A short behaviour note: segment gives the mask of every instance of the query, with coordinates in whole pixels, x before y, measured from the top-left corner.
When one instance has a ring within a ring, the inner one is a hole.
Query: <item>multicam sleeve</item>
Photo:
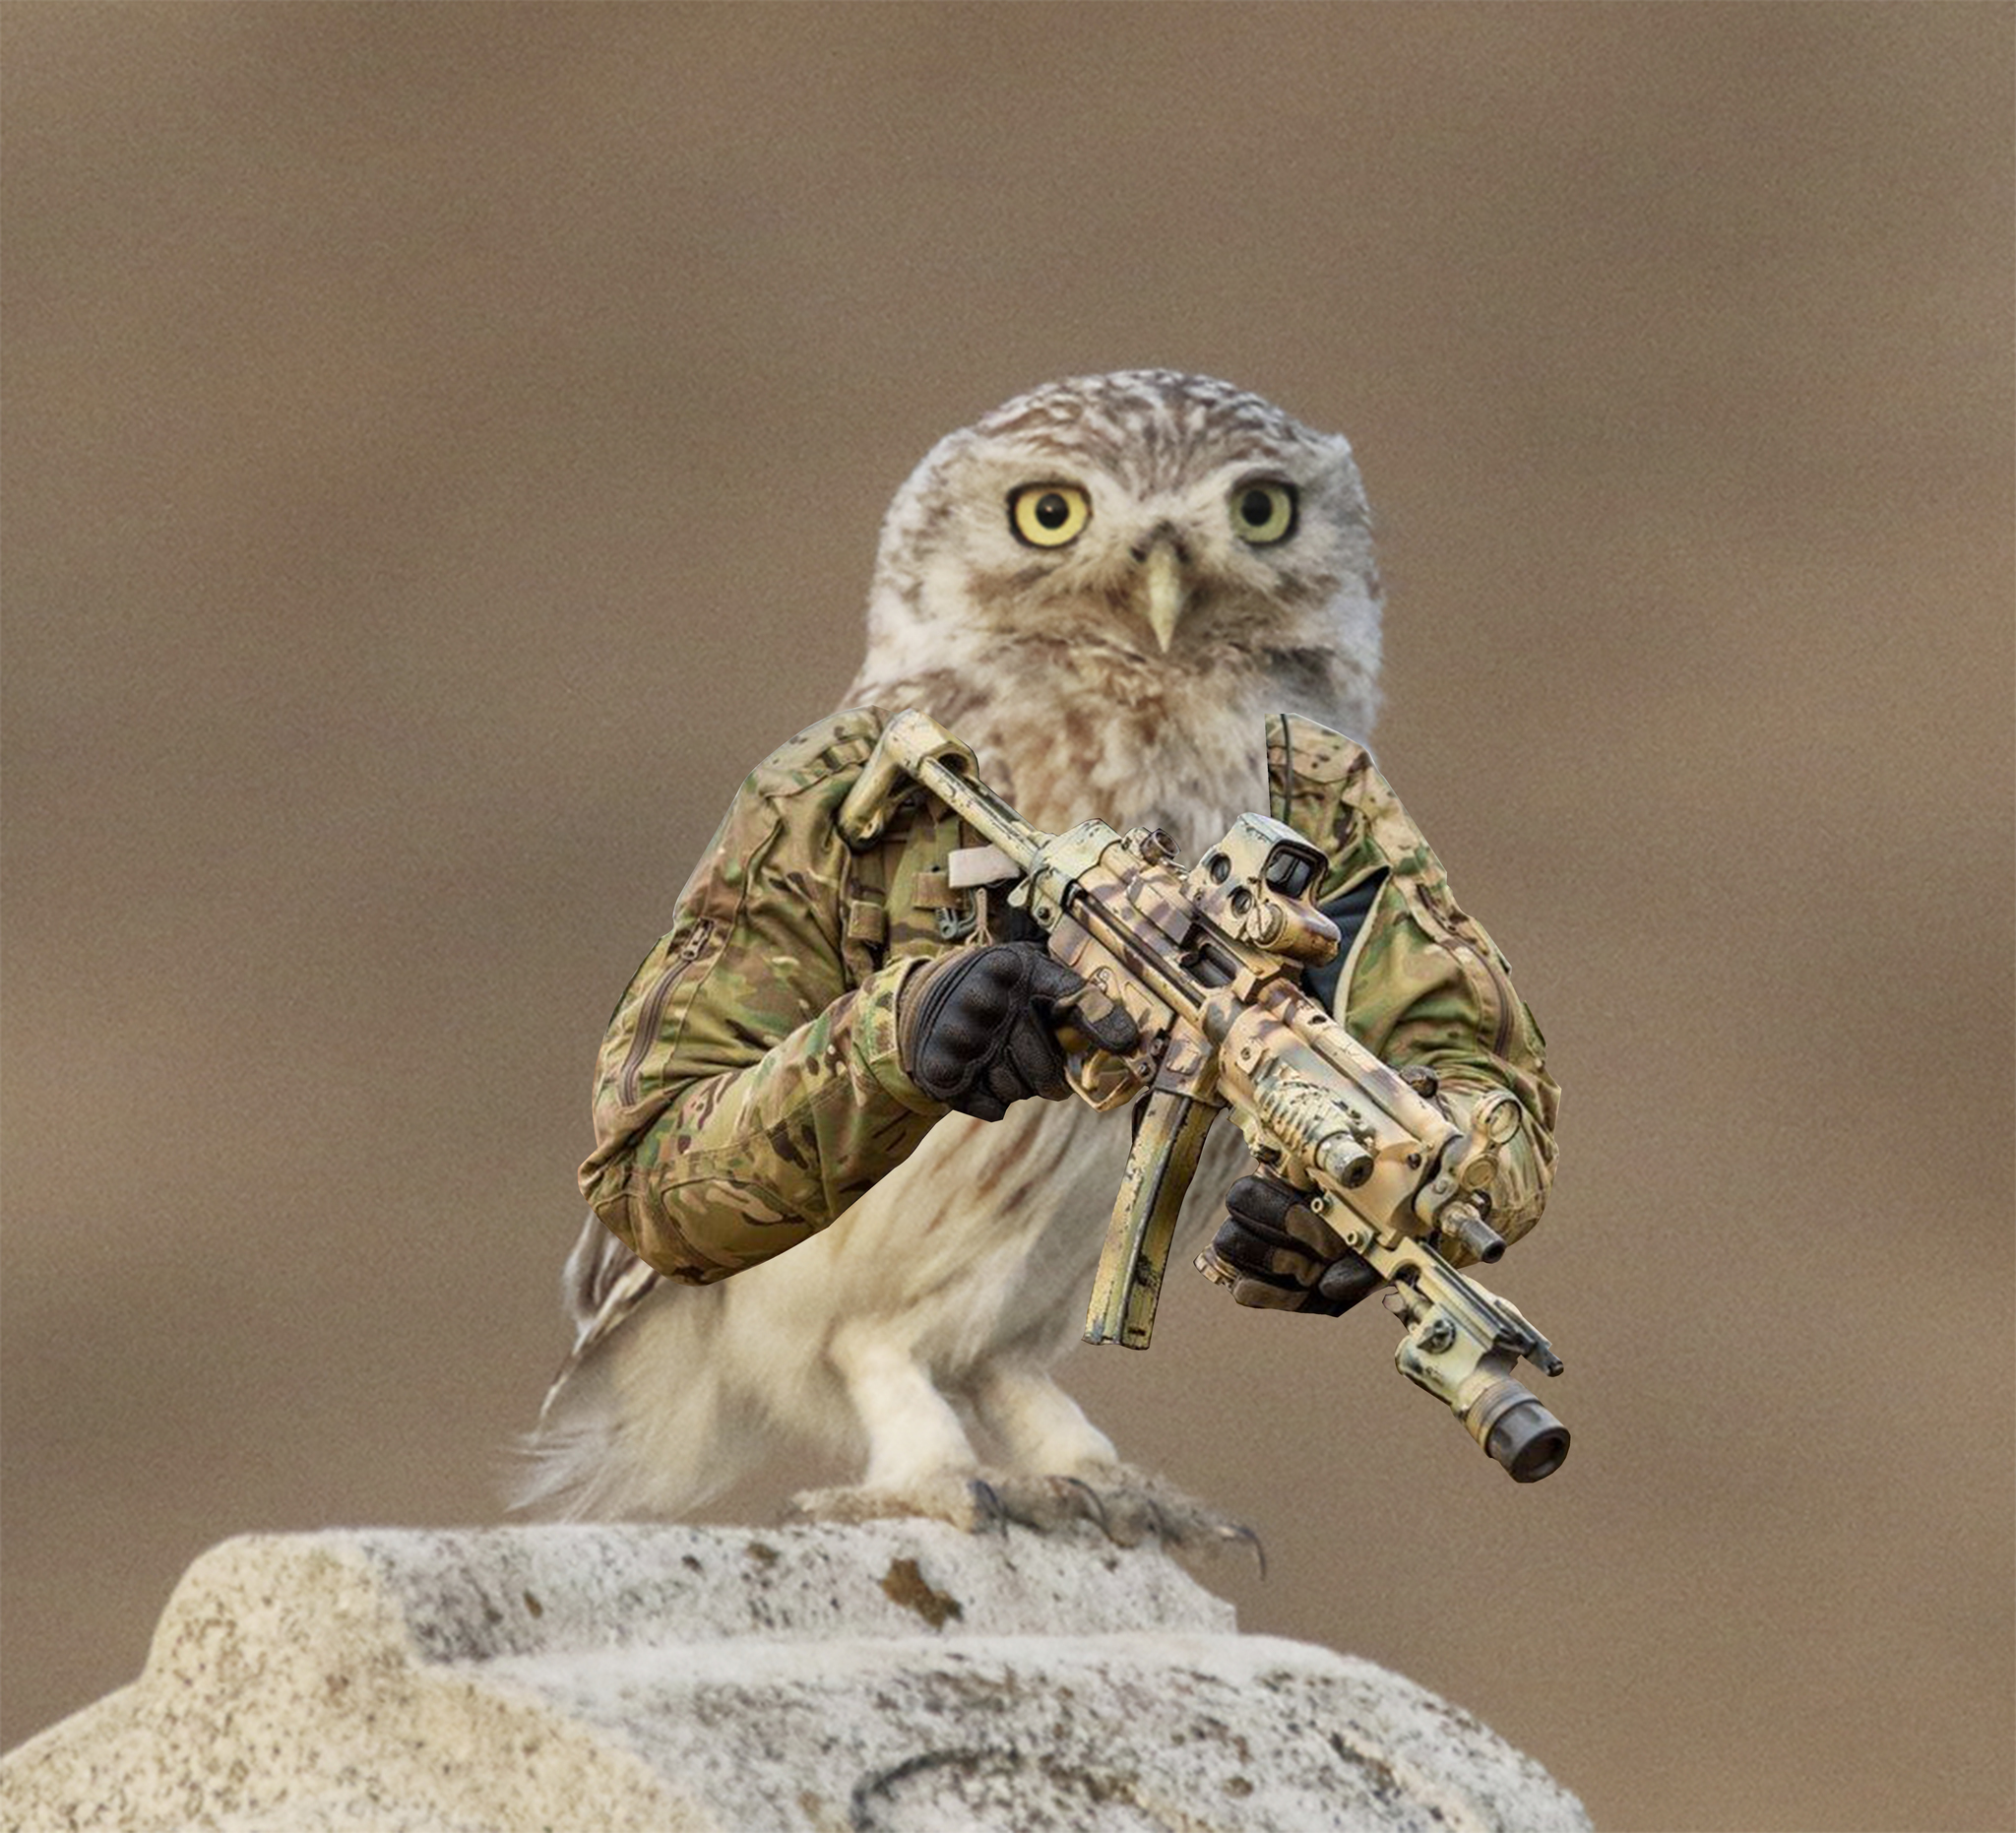
[[[1289,820],[1329,847],[1333,866],[1320,896],[1362,916],[1336,977],[1333,1008],[1364,1045],[1397,1069],[1424,1068],[1436,1078],[1436,1100],[1458,1124],[1467,1126],[1478,1104],[1500,1089],[1517,1096],[1523,1124],[1496,1148],[1490,1183],[1492,1225],[1509,1242],[1527,1233],[1540,1219],[1553,1173],[1559,1089],[1545,1069],[1544,1035],[1513,984],[1505,958],[1487,932],[1457,904],[1439,859],[1362,747],[1301,720],[1286,720],[1272,733],[1277,771],[1287,762]]]
[[[642,965],[614,1012],[598,1057],[594,1108],[598,1146],[579,1171],[583,1193],[603,1224],[657,1270],[681,1283],[708,1284],[778,1254],[824,1228],[912,1151],[945,1110],[912,1085],[896,1057],[896,995],[921,959],[903,959],[855,976],[842,934],[849,861],[833,816],[873,741],[877,721],[851,713],[802,734],[750,776],[679,899],[673,926]]]

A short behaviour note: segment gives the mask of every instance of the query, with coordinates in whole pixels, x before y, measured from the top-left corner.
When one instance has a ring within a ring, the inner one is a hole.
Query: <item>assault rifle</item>
[[[1542,1480],[1567,1456],[1569,1432],[1511,1372],[1522,1359],[1554,1376],[1564,1365],[1515,1306],[1456,1270],[1437,1243],[1493,1263],[1505,1249],[1476,1193],[1490,1176],[1492,1151],[1519,1126],[1518,1101],[1507,1091],[1486,1099],[1461,1128],[1299,988],[1297,969],[1331,960],[1340,935],[1309,899],[1328,863],[1320,850],[1284,823],[1250,812],[1187,870],[1160,831],[1088,821],[1054,837],[1033,827],[979,780],[973,752],[920,711],[904,711],[891,720],[840,815],[842,831],[857,847],[879,835],[909,777],[942,801],[1001,855],[983,879],[1018,879],[1009,898],[1044,932],[1049,952],[1088,982],[1075,1003],[1095,1016],[1103,1001],[1126,1009],[1141,1038],[1127,1058],[1090,1047],[1073,1055],[1068,1073],[1078,1096],[1103,1110],[1147,1093],[1091,1297],[1086,1340],[1147,1347],[1179,1209],[1213,1120],[1228,1108],[1261,1168],[1305,1194],[1305,1204],[1389,1284],[1387,1302],[1405,1327],[1395,1361],[1404,1374],[1447,1405],[1480,1446],[1519,1483]],[[1236,1275],[1208,1249],[1195,1264],[1226,1285]]]

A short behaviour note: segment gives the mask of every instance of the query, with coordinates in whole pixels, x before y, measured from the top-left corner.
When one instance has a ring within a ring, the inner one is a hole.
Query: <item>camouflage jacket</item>
[[[602,1223],[652,1266],[677,1282],[708,1284],[773,1256],[824,1228],[910,1154],[946,1110],[912,1084],[897,1056],[896,1006],[906,980],[934,957],[973,938],[971,894],[950,889],[947,856],[977,838],[919,790],[877,844],[856,854],[841,840],[835,817],[885,723],[877,709],[844,711],[801,733],[752,772],[679,898],[672,926],[647,957],[616,1007],[598,1057],[594,1106],[597,1146],[579,1171],[582,1191]],[[1332,863],[1316,898],[1347,937],[1337,962],[1303,977],[1365,1045],[1396,1068],[1432,1068],[1442,1104],[1460,1122],[1480,1097],[1504,1087],[1518,1096],[1527,1124],[1498,1154],[1492,1224],[1513,1240],[1537,1222],[1551,1173],[1558,1091],[1544,1067],[1544,1040],[1488,934],[1456,905],[1440,863],[1360,746],[1298,717],[1274,716],[1266,732],[1274,813],[1325,848]]]

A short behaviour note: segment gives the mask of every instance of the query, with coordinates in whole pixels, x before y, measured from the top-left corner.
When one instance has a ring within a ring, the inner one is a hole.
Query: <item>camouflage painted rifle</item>
[[[1451,1266],[1437,1242],[1494,1262],[1505,1249],[1476,1195],[1491,1175],[1490,1150],[1518,1125],[1517,1098],[1505,1091],[1482,1102],[1464,1130],[1369,1051],[1298,984],[1298,968],[1333,958],[1340,935],[1308,898],[1327,866],[1322,852],[1283,822],[1248,813],[1187,871],[1164,834],[1142,827],[1122,835],[1096,819],[1054,836],[1036,830],[979,781],[973,752],[924,714],[911,709],[891,720],[840,816],[855,845],[876,836],[909,777],[942,800],[1002,855],[979,879],[1019,879],[1010,897],[1045,933],[1049,952],[1087,980],[1081,1010],[1109,1000],[1135,1020],[1142,1043],[1129,1059],[1093,1049],[1073,1055],[1069,1074],[1077,1094],[1102,1110],[1148,1093],[1093,1291],[1086,1340],[1146,1348],[1180,1205],[1213,1120],[1229,1107],[1259,1166],[1302,1192],[1312,1209],[1390,1285],[1387,1302],[1406,1327],[1395,1360],[1404,1374],[1446,1404],[1480,1445],[1519,1482],[1549,1476],[1566,1457],[1569,1432],[1511,1372],[1522,1359],[1554,1375],[1563,1363],[1518,1310]],[[1208,1249],[1196,1264],[1228,1285],[1236,1276]]]

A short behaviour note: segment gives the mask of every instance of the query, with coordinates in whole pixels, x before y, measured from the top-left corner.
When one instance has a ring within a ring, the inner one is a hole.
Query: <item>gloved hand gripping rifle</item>
[[[1093,1291],[1086,1340],[1146,1348],[1180,1205],[1212,1122],[1228,1107],[1261,1168],[1306,1194],[1305,1203],[1390,1285],[1387,1302],[1406,1328],[1395,1361],[1409,1378],[1445,1403],[1481,1447],[1521,1483],[1547,1477],[1565,1458],[1570,1434],[1511,1372],[1522,1359],[1554,1375],[1563,1363],[1515,1307],[1457,1271],[1436,1244],[1456,1244],[1488,1263],[1505,1249],[1476,1195],[1491,1174],[1491,1154],[1521,1123],[1517,1101],[1508,1091],[1486,1099],[1460,1128],[1299,988],[1295,969],[1332,959],[1339,933],[1308,899],[1326,867],[1323,853],[1288,825],[1248,813],[1188,871],[1164,834],[1144,827],[1122,834],[1095,819],[1052,837],[1035,829],[979,781],[973,752],[924,714],[910,709],[890,722],[840,815],[842,830],[856,847],[876,837],[909,777],[944,802],[1011,863],[1020,880],[1010,897],[1045,933],[1049,952],[1088,982],[1077,1003],[1090,1016],[1102,1000],[1122,1006],[1140,1031],[1140,1047],[1126,1059],[1093,1048],[1074,1052],[1068,1076],[1081,1098],[1104,1110],[1148,1092]],[[1232,1273],[1208,1249],[1196,1265],[1226,1284]]]

